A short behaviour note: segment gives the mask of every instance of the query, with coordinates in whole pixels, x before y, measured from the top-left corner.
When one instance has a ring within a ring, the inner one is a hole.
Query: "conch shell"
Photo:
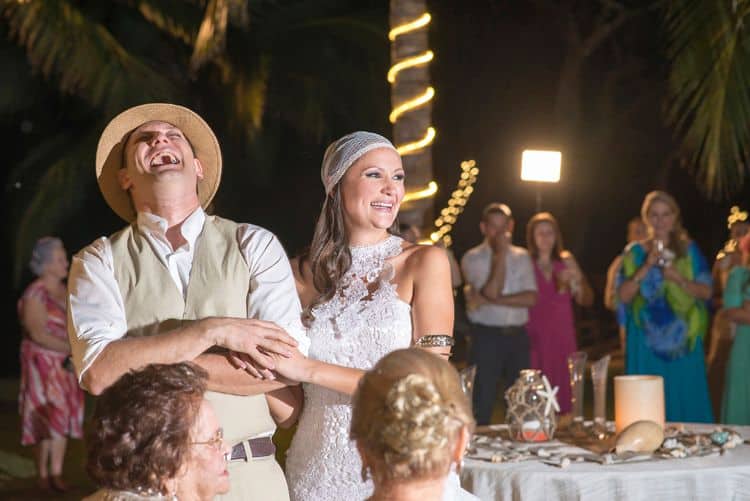
[[[651,453],[660,447],[664,439],[664,433],[662,427],[656,422],[646,420],[642,420],[631,423],[617,436],[615,451],[618,455],[626,452]]]

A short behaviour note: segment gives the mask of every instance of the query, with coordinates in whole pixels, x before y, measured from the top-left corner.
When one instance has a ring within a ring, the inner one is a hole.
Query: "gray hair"
[[[41,276],[44,271],[45,265],[49,262],[52,257],[54,250],[58,248],[64,248],[63,243],[59,238],[47,236],[41,238],[36,242],[32,251],[31,259],[29,265],[32,272],[35,276]]]

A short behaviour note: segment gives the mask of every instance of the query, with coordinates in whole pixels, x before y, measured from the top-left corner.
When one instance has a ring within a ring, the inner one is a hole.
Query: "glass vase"
[[[477,367],[475,364],[470,366],[466,367],[459,372],[460,381],[462,389],[464,393],[467,397],[470,404],[473,404],[473,392]]]
[[[603,438],[607,435],[606,420],[606,402],[608,365],[610,361],[610,355],[606,355],[591,365],[591,373],[594,397],[594,412],[593,433],[598,438]]]
[[[571,395],[572,423],[570,428],[574,431],[583,431],[584,418],[583,414],[584,392],[584,382],[585,366],[587,357],[586,353],[578,351],[570,354],[567,359],[569,372]]]
[[[506,422],[509,426],[511,440],[529,442],[552,440],[556,427],[556,414],[554,408],[549,404],[545,395],[545,386],[542,379],[541,371],[532,369],[525,369],[520,372],[519,378],[505,393],[506,407]]]

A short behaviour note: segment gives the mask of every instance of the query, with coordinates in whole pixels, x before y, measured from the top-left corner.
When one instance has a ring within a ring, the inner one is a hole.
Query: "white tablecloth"
[[[750,445],[742,444],[720,456],[650,461],[622,464],[602,465],[594,463],[574,463],[565,469],[534,461],[511,463],[493,463],[485,461],[466,459],[460,475],[463,487],[476,495],[483,501],[505,501],[516,500],[531,501],[542,500],[547,501],[660,500],[750,500]],[[750,439],[750,427],[733,427],[746,439]],[[687,425],[690,430],[703,431],[711,428],[704,425]]]

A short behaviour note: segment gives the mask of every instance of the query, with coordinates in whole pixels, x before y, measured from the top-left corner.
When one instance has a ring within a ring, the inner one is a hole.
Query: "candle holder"
[[[618,434],[631,423],[643,420],[656,422],[664,429],[665,421],[664,388],[663,377],[654,375],[625,375],[623,376],[615,376],[614,381],[615,405],[615,418],[616,430]]]
[[[610,361],[610,355],[606,355],[591,365],[591,374],[593,386],[594,400],[594,415],[592,433],[596,438],[603,439],[607,437],[608,433],[606,425],[606,402],[608,366]]]
[[[567,359],[569,372],[571,393],[572,422],[570,428],[573,433],[585,433],[584,426],[583,406],[584,398],[584,379],[585,367],[587,356],[585,352],[578,351],[570,354]]]
[[[520,376],[512,386],[505,393],[506,407],[507,405],[506,420],[512,440],[530,442],[552,440],[556,427],[556,410],[560,411],[555,398],[556,388],[552,389],[540,370],[530,369],[520,370]]]

